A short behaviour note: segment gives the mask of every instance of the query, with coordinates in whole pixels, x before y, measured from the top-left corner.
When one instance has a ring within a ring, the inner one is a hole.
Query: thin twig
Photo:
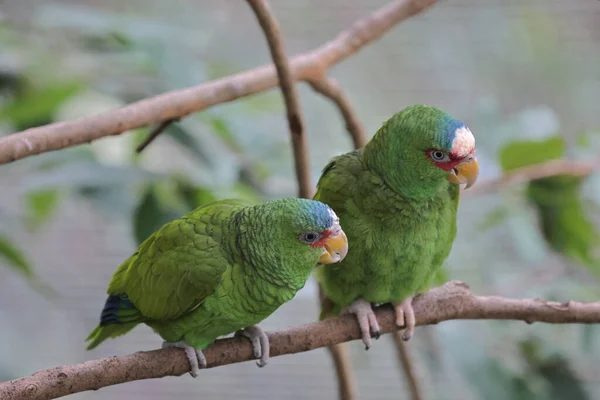
[[[70,394],[137,380],[183,375],[189,371],[189,364],[183,350],[171,348],[137,353],[125,356],[106,358],[69,366],[64,366],[42,371],[29,376],[0,384],[0,398],[8,400],[44,400],[56,398]],[[600,323],[600,302],[584,303],[571,301],[564,303],[546,301],[539,299],[511,299],[493,296],[476,296],[470,293],[468,286],[461,282],[451,281],[422,295],[416,296],[413,302],[417,325],[436,324],[443,321],[460,319],[471,320],[490,319],[553,323]],[[293,354],[362,338],[355,316],[346,315],[318,322],[267,333],[270,343],[270,352],[273,357],[286,354]],[[203,351],[209,368],[251,360],[254,358],[251,343],[243,337],[218,340]],[[394,311],[388,304],[375,310],[382,333],[389,333],[396,330]]]
[[[336,376],[338,383],[338,395],[340,400],[354,400],[356,397],[356,393],[355,380],[352,372],[351,363],[346,342],[328,346],[327,349],[331,356],[334,364]],[[318,295],[320,307],[322,311],[327,312],[335,305],[326,296],[320,284],[318,287]]]
[[[411,400],[423,400],[424,398],[423,391],[416,373],[414,364],[414,360],[411,355],[406,342],[402,338],[401,332],[397,331],[392,334],[397,351],[397,357],[405,373],[406,378],[411,395]]]
[[[210,107],[271,89],[278,84],[277,75],[273,65],[268,65],[185,89],[168,92],[161,95],[136,102],[123,107],[93,116],[72,121],[55,123],[22,131],[5,137],[0,137],[0,165],[34,155],[91,142],[105,136],[118,135],[133,129],[160,123],[165,120],[183,117]],[[398,23],[422,11],[437,2],[437,0],[397,0],[383,7],[364,19],[358,21],[335,38],[311,52],[294,57],[290,63],[296,79],[304,81],[321,77],[326,70],[357,52],[361,48],[374,41]]]
[[[332,100],[338,108],[345,122],[346,128],[348,132],[352,137],[353,143],[355,149],[362,148],[366,143],[366,136],[364,126],[357,116],[350,103],[339,84],[334,78],[324,76],[314,80],[309,80],[309,83],[315,91]]]
[[[299,197],[312,198],[312,186],[310,180],[310,172],[307,141],[304,132],[304,126],[299,98],[292,69],[285,53],[282,35],[278,23],[265,0],[247,0],[253,10],[265,34],[273,61],[275,65],[287,113],[288,124],[291,136],[297,181],[299,186]]]
[[[526,167],[520,168],[508,173],[501,178],[479,183],[468,190],[462,192],[462,196],[472,196],[491,193],[508,186],[527,183],[537,179],[560,175],[580,176],[584,176],[594,173],[600,166],[600,160],[580,161],[574,161],[562,159],[560,160],[554,160]]]
[[[179,120],[179,118],[173,118],[175,119],[170,119],[162,122],[154,128],[143,142],[136,148],[136,153],[140,153],[159,135],[168,128],[170,124],[174,122]]]
[[[338,383],[338,392],[340,400],[354,400],[356,396],[355,379],[351,368],[351,364],[346,343],[333,344],[327,348],[333,360]]]

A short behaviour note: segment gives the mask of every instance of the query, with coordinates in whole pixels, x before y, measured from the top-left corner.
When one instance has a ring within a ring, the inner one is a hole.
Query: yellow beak
[[[448,181],[455,184],[467,184],[465,188],[466,189],[470,188],[476,182],[479,172],[479,168],[477,158],[473,155],[472,155],[465,158],[461,163],[457,165],[454,169],[447,177]]]
[[[348,243],[347,238],[343,230],[339,226],[334,233],[325,241],[323,252],[319,259],[319,264],[331,264],[339,262],[344,259],[348,252]]]

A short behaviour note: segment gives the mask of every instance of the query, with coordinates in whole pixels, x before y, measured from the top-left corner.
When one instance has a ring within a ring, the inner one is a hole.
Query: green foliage
[[[0,258],[7,262],[8,266],[12,267],[13,269],[17,271],[25,277],[30,278],[33,276],[33,271],[31,266],[22,251],[17,248],[8,238],[4,236],[0,236]]]
[[[482,220],[478,223],[477,228],[478,233],[482,233],[498,225],[504,221],[510,215],[510,211],[508,207],[503,205],[498,207],[497,207],[487,213]]]
[[[56,108],[64,101],[74,94],[81,88],[81,84],[77,82],[57,82],[40,88],[30,87],[21,94],[17,96],[3,108],[0,108],[0,120],[4,119],[9,121],[14,125],[17,130],[23,130],[32,127],[49,123],[53,121],[52,115]]]
[[[153,232],[157,230],[166,223],[178,218],[179,214],[161,204],[157,195],[154,185],[149,185],[146,189],[139,204],[136,209],[133,216],[133,220],[134,236],[138,245],[148,238]]]
[[[55,189],[45,189],[47,190],[33,191],[29,192],[25,195],[27,208],[26,223],[29,228],[33,230],[37,229],[45,222],[49,220],[53,213],[58,208],[60,197],[60,192]]]
[[[584,206],[581,193],[585,177],[560,175],[530,181],[527,186],[526,193],[527,199],[535,208],[539,219],[540,229],[544,239],[551,248],[556,251],[588,268],[590,272],[600,278],[600,263],[594,256],[594,252],[600,241],[600,235],[592,224]],[[503,170],[508,171],[561,158],[565,155],[566,146],[564,140],[560,137],[553,137],[540,141],[516,141],[509,144],[500,151],[500,159]],[[493,218],[498,219],[497,215],[488,215],[488,219]]]
[[[199,145],[198,141],[177,123],[173,123],[166,129],[165,133],[172,138],[184,148],[188,149],[197,158],[206,162],[210,160],[204,149]]]
[[[243,148],[239,145],[226,120],[222,118],[218,117],[210,116],[207,121],[212,128],[212,132],[224,142],[229,148],[235,152],[240,153],[243,151]]]
[[[501,165],[504,171],[508,171],[536,164],[555,159],[559,159],[564,156],[566,146],[563,137],[552,137],[546,140],[538,141],[531,140],[525,141],[513,141],[501,149],[499,156]]]
[[[583,386],[581,381],[577,376],[570,363],[567,359],[559,354],[551,354],[544,356],[541,348],[542,344],[539,340],[531,338],[531,339],[524,340],[519,343],[522,356],[527,366],[527,375],[537,375],[545,381],[547,389],[543,398],[554,400],[570,399],[575,400],[586,400],[591,399]]]

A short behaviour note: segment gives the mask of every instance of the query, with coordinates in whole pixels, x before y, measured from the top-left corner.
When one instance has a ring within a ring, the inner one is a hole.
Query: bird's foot
[[[163,342],[162,347],[163,348],[175,347],[184,349],[186,355],[190,363],[191,368],[190,375],[194,378],[198,376],[200,372],[200,368],[207,368],[207,362],[205,357],[202,351],[188,345],[182,340],[178,342]]]
[[[373,311],[371,304],[363,299],[359,298],[353,302],[350,306],[346,307],[341,310],[341,314],[354,314],[358,321],[362,336],[362,340],[365,346],[365,350],[369,350],[371,346],[371,331],[376,339],[379,339],[380,335],[380,328],[376,317]]]
[[[415,317],[412,305],[412,301],[413,297],[412,296],[405,299],[400,303],[394,304],[396,316],[396,324],[398,328],[403,328],[402,340],[407,341],[412,337],[414,331],[415,325]]]
[[[260,359],[257,363],[258,367],[264,367],[268,363],[270,351],[270,346],[268,337],[265,333],[260,327],[256,326],[252,326],[236,332],[234,336],[242,336],[247,338],[251,341],[255,357]]]

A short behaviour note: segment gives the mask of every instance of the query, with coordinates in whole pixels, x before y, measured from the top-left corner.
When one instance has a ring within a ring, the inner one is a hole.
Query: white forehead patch
[[[473,151],[475,147],[475,139],[468,127],[464,126],[455,130],[455,137],[453,141],[450,153],[457,157],[465,157]]]
[[[335,213],[330,207],[328,210],[329,215],[331,216],[333,221],[333,225],[339,225],[339,219],[337,215]]]

